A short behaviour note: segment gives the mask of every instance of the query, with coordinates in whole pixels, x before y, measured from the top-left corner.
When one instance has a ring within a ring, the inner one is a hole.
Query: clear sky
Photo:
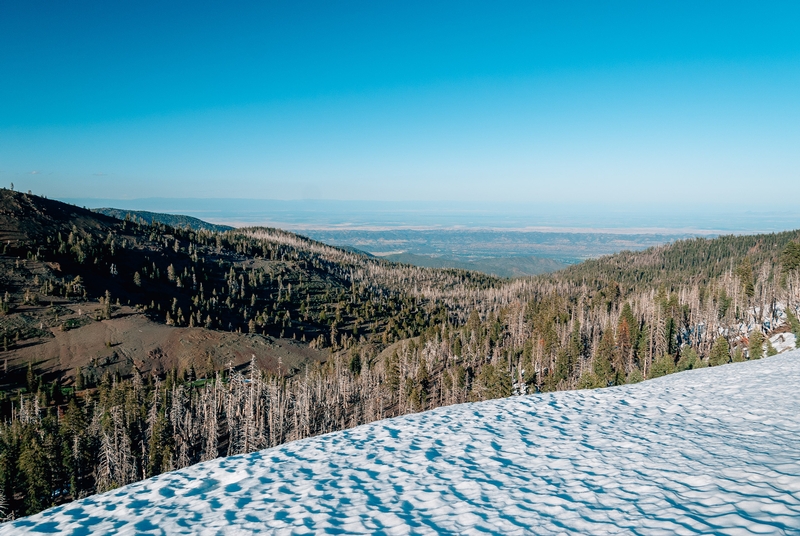
[[[613,203],[796,203],[800,196],[800,4],[796,2],[469,2],[258,2],[26,1],[0,1],[0,182],[53,197],[73,198],[210,197],[285,199],[418,200]]]

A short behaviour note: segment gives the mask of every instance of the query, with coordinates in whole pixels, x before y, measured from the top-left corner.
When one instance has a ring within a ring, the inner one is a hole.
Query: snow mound
[[[200,464],[49,510],[0,527],[0,534],[40,533],[83,534],[179,534],[320,533],[343,534],[469,533],[524,534],[530,533],[765,534],[800,533],[800,354],[795,351],[762,360],[676,374],[633,386],[528,396],[450,407],[378,422],[254,453]]]
[[[782,333],[771,336],[769,340],[775,350],[780,353],[797,348],[796,347],[796,336],[792,333]]]

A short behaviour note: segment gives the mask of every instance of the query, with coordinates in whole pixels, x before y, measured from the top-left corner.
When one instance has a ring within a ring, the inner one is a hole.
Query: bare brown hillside
[[[152,374],[159,376],[172,369],[184,372],[193,369],[197,377],[205,377],[215,370],[246,365],[254,357],[260,369],[279,374],[291,373],[302,368],[304,364],[324,360],[328,353],[312,349],[295,341],[254,334],[247,334],[216,331],[203,328],[174,327],[156,323],[130,308],[123,308],[110,320],[94,320],[94,313],[100,304],[84,303],[77,307],[62,308],[60,321],[81,326],[65,330],[34,322],[48,311],[37,311],[33,308],[19,314],[36,329],[40,329],[40,337],[5,353],[4,358],[11,369],[22,370],[30,362],[48,378],[60,377],[66,384],[71,384],[78,369],[88,377],[100,378],[106,372],[127,378],[136,371],[145,377]],[[2,320],[14,322],[15,317]]]

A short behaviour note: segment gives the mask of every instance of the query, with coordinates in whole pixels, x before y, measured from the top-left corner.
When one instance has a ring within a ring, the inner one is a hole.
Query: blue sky
[[[278,199],[321,199],[626,204],[662,203],[722,205],[753,203],[795,204],[800,195],[800,8],[796,2],[444,2],[255,2],[25,2],[0,2],[0,183],[14,182],[18,188],[60,198],[219,197]]]

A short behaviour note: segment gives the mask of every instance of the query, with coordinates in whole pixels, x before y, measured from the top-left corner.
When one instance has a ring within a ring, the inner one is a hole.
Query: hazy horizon
[[[375,231],[397,229],[492,229],[529,231],[602,232],[618,234],[692,234],[705,235],[773,232],[800,228],[800,208],[788,207],[757,209],[739,205],[710,206],[686,204],[676,207],[660,205],[620,205],[548,203],[409,202],[400,201],[239,199],[235,198],[162,198],[116,199],[88,198],[59,198],[63,201],[90,208],[113,208],[188,215],[218,224],[230,225],[235,227],[265,225],[296,231],[311,230],[339,230],[354,229]]]

